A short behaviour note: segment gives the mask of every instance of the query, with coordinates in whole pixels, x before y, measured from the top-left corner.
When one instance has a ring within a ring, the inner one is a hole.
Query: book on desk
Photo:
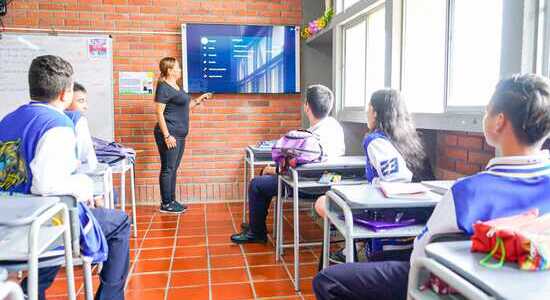
[[[409,199],[413,200],[418,199],[422,200],[425,199],[430,199],[429,188],[419,183],[413,183],[391,182],[380,182],[379,185],[382,192],[386,198]]]

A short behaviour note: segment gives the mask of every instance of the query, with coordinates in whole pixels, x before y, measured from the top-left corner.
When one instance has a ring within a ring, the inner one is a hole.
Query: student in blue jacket
[[[369,183],[375,184],[380,181],[401,182],[411,182],[414,174],[420,177],[427,172],[424,165],[425,155],[422,143],[403,99],[398,91],[394,89],[382,89],[373,93],[368,107],[367,123],[369,130],[363,141],[363,145],[366,158],[365,176]],[[326,196],[322,196],[315,202],[315,209],[320,216],[324,217]],[[338,262],[345,262],[344,251],[341,250],[331,254],[331,261]]]
[[[424,250],[433,235],[448,233],[464,233],[471,236],[473,223],[518,214],[537,207],[542,215],[550,212],[550,157],[548,151],[541,150],[543,144],[550,134],[550,81],[546,78],[532,74],[514,76],[503,80],[499,83],[487,107],[483,123],[484,134],[488,144],[494,146],[500,155],[490,161],[485,171],[458,181],[437,205],[423,232],[416,238],[412,258],[424,256]],[[392,261],[357,263],[336,265],[323,270],[313,279],[313,288],[317,299],[363,299],[406,299],[410,262]]]
[[[10,143],[13,154],[22,162],[17,169],[2,164],[0,171],[9,173],[9,177],[17,179],[7,183],[3,181],[0,190],[19,193],[49,196],[54,195],[73,195],[77,200],[88,204],[107,241],[109,252],[100,275],[101,282],[95,297],[98,300],[115,300],[124,299],[124,289],[129,267],[129,241],[130,221],[125,212],[96,207],[93,197],[92,180],[84,174],[75,172],[80,164],[76,154],[76,142],[74,123],[64,112],[71,103],[73,95],[73,68],[68,62],[57,56],[47,55],[35,58],[31,64],[28,77],[31,101],[4,117],[0,122],[0,145]],[[39,300],[45,300],[45,291],[53,282],[60,267],[49,267],[39,269]],[[26,288],[25,281],[22,288]]]

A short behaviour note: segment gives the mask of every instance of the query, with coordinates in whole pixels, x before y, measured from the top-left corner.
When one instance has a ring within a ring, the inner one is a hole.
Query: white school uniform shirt
[[[381,130],[375,130],[367,135],[363,141],[363,145],[366,157],[365,177],[371,183],[376,184],[380,181],[391,182],[411,182],[412,180],[413,174],[408,167],[404,159],[400,153],[391,142],[387,136]]]
[[[345,145],[344,132],[342,127],[337,120],[329,116],[327,116],[319,121],[316,125],[310,127],[308,131],[312,132],[318,139],[323,151],[324,155],[328,157],[334,157],[343,156],[345,153]]]
[[[76,146],[77,142],[74,129],[67,127],[57,127],[47,131],[41,138],[37,145],[34,158],[30,163],[30,168],[33,176],[31,188],[31,193],[39,195],[49,196],[56,195],[71,195],[77,198],[78,201],[87,201],[93,198],[93,181],[86,174],[75,173],[81,162],[76,157]],[[61,114],[65,115],[63,111],[50,105],[42,104],[34,104],[37,105],[43,105]]]
[[[472,236],[473,230],[472,225],[476,222],[520,214],[534,208],[539,209],[540,215],[550,213],[550,157],[548,151],[543,151],[538,155],[531,156],[503,157],[495,158],[490,161],[485,171],[458,181],[436,206],[422,233],[415,240],[411,261],[417,257],[425,256],[425,247],[434,235],[449,233],[464,233]]]
[[[88,170],[94,170],[98,167],[98,162],[94,148],[93,143],[88,124],[87,118],[82,115],[75,125],[76,140],[77,154],[78,159],[81,161],[82,165],[81,169]]]

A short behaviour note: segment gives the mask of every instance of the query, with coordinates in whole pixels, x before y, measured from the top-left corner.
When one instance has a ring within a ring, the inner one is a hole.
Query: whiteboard
[[[87,114],[92,135],[112,141],[114,137],[113,79],[112,46],[112,39],[106,35],[96,35],[92,36],[80,35],[17,34],[13,33],[2,33],[0,41],[0,119],[21,105],[29,102],[28,71],[31,61],[37,56],[49,54],[59,56],[71,63],[75,72],[74,79],[84,85],[88,92],[89,108]]]

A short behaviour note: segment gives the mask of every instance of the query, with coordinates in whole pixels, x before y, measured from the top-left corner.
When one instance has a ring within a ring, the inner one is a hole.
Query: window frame
[[[400,89],[402,85],[403,47],[402,48],[403,36],[404,0],[362,0],[343,11],[338,12],[333,19],[333,85],[336,97],[336,116],[341,122],[366,123],[366,112],[346,109],[343,105],[342,90],[344,86],[342,80],[343,65],[342,56],[344,44],[342,44],[342,26],[364,15],[378,5],[385,5],[386,13],[386,44],[385,85],[394,88]],[[537,20],[529,19],[533,11],[533,1],[527,0],[503,0],[503,22],[501,49],[500,78],[507,77],[514,73],[535,72],[535,66],[541,65],[536,56],[540,56],[536,49]],[[413,117],[418,128],[427,129],[478,132],[482,131],[482,118],[485,110],[485,106],[448,106],[447,100],[449,92],[449,74],[450,36],[451,2],[457,0],[441,0],[447,2],[445,38],[446,51],[445,58],[445,96],[442,100],[444,107],[444,113],[414,113]],[[550,38],[547,38],[544,45],[545,59],[549,60],[548,55],[550,44]],[[550,69],[549,62],[545,62],[544,68]],[[547,12],[550,0],[539,0],[546,2]],[[512,18],[516,20],[511,22]]]

